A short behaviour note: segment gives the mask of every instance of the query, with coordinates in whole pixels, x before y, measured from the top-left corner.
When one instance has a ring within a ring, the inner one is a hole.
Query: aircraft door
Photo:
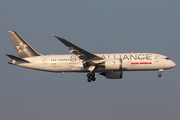
[[[159,55],[155,55],[155,62],[159,62]]]

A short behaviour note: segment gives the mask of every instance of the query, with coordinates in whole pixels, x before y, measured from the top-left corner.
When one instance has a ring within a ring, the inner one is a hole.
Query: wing
[[[91,53],[84,50],[68,41],[62,38],[58,37],[54,35],[53,36],[55,37],[68,47],[69,51],[70,49],[70,54],[72,52],[73,53],[82,60],[85,61],[93,61],[104,60],[104,59]]]

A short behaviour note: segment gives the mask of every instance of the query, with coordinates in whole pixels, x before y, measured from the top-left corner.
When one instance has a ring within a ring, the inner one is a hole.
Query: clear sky
[[[180,80],[179,76],[180,72],[180,52],[180,0],[86,0],[32,0],[28,1],[20,0],[0,0],[0,37],[1,41],[0,48],[0,120],[92,120],[180,120]],[[141,52],[147,52],[163,54],[169,57],[178,65],[172,69],[164,71],[161,78],[158,77],[158,71],[124,72],[123,79],[117,80],[110,80],[96,74],[96,82],[87,83],[86,73],[51,73],[33,70],[10,65],[6,63],[11,60],[5,54],[12,54],[18,56],[8,33],[7,30],[13,30],[20,34],[29,44],[41,54],[69,54],[69,49],[51,35],[53,34],[62,37],[68,40],[82,48],[92,53],[118,53]]]

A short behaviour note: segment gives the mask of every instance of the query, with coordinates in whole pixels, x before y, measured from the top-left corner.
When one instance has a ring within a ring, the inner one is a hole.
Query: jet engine
[[[104,72],[99,74],[102,75],[109,79],[121,79],[123,74],[123,72],[121,71],[117,71],[119,72]]]
[[[109,59],[105,61],[105,69],[108,70],[120,70],[122,67],[122,60],[120,59]]]

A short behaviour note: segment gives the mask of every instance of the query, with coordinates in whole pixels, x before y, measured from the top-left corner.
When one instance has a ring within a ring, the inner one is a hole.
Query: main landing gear
[[[163,71],[163,69],[159,69],[159,72],[158,77],[161,77],[163,75],[161,74]]]
[[[88,79],[87,80],[88,82],[95,81],[96,80],[95,75],[95,73],[88,73],[87,75]]]

